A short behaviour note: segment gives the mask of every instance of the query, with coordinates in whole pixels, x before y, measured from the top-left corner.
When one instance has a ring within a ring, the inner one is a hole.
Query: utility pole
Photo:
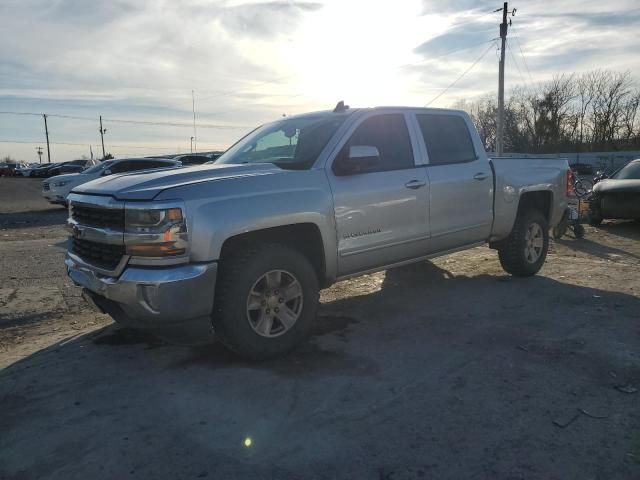
[[[102,149],[103,155],[102,159],[104,160],[106,156],[104,144],[104,136],[103,138],[104,132],[105,134],[107,130],[103,128],[102,122],[102,118],[101,114],[99,118],[100,122],[100,127],[99,131],[101,136]]]
[[[39,162],[41,165],[42,161],[42,157],[43,151],[42,147],[36,147],[37,153],[39,157]]]
[[[193,144],[194,136],[191,136],[190,138],[191,144],[190,148],[190,152],[193,153]]]
[[[47,146],[47,153],[48,163],[50,163],[51,162],[50,153],[49,139],[47,121],[47,115],[45,114],[43,114],[45,129],[46,138]]]
[[[507,30],[508,27],[507,22],[508,2],[504,2],[502,11],[503,17],[502,22],[500,25],[501,49],[499,67],[498,107],[496,146],[496,152],[499,157],[503,155],[504,151],[504,145],[503,141],[504,131],[504,79],[505,57],[505,53]]]
[[[197,142],[196,125],[195,104],[195,96],[193,88],[192,90],[192,101],[193,121],[193,129],[194,133],[193,138],[193,144],[196,152],[197,154]],[[193,149],[192,152],[193,154]]]
[[[90,158],[92,161],[94,157],[93,156],[92,146],[90,145],[89,144],[90,150]]]

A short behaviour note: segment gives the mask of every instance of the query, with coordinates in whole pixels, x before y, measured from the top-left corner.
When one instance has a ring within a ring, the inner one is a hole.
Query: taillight
[[[573,193],[573,185],[572,187],[573,181],[573,171],[570,169],[568,169],[567,174],[567,181],[566,190],[567,196],[571,196]]]

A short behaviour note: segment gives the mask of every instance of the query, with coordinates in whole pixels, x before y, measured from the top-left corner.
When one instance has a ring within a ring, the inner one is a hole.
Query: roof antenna
[[[343,100],[339,101],[333,111],[335,113],[342,113],[346,111],[350,107],[347,105],[345,105]]]

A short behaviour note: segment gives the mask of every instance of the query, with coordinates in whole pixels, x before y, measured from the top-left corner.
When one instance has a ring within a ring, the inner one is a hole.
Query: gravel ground
[[[0,479],[228,478],[517,479],[640,479],[640,224],[608,221],[597,229],[589,227],[582,241],[569,236],[552,244],[547,263],[539,276],[519,280],[503,273],[492,250],[478,248],[428,262],[344,281],[323,292],[321,310],[313,337],[284,359],[263,363],[242,362],[217,345],[195,348],[168,346],[155,338],[115,327],[108,317],[89,311],[63,272],[65,211],[40,201],[38,181],[0,178],[0,419]]]

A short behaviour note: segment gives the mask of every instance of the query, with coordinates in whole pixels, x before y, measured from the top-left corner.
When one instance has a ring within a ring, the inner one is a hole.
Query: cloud
[[[497,4],[483,0],[422,0],[422,8],[423,14],[430,14],[434,13],[443,14],[447,14],[453,12],[466,12],[480,10],[485,10],[489,11],[495,9]]]
[[[425,57],[434,56],[439,56],[458,49],[472,47],[490,42],[498,33],[495,25],[479,24],[456,27],[441,35],[436,36],[418,46],[414,49],[414,53]]]
[[[640,20],[640,9],[632,10],[596,12],[566,12],[558,14],[543,13],[538,16],[542,18],[564,19],[564,21],[574,24],[578,23],[585,27],[603,27],[610,28],[618,26],[627,26],[631,25],[636,26]]]
[[[250,3],[221,9],[218,13],[220,22],[224,28],[233,33],[255,37],[273,37],[279,35],[290,35],[296,30],[296,26],[305,13],[316,11],[322,8],[322,4],[314,2],[298,1],[271,1],[264,3]]]
[[[422,105],[446,88],[490,46],[489,41],[498,36],[499,13],[491,14],[502,2],[474,0],[395,1],[358,3],[341,0],[105,0],[0,0],[0,45],[0,103],[8,110],[58,113],[96,118],[100,114],[107,116],[188,123],[191,116],[191,90],[195,90],[197,117],[201,122],[253,125],[287,114],[321,108],[327,97],[343,96],[343,91],[359,93],[372,104],[384,103],[388,97],[395,103]],[[511,48],[507,56],[507,88],[530,81],[522,56],[523,52],[534,83],[546,81],[557,73],[606,68],[640,72],[640,38],[636,32],[640,17],[636,0],[558,0],[551,5],[547,2],[528,2],[520,4],[508,36]],[[495,91],[497,80],[497,57],[492,50],[435,104],[449,106],[456,100]],[[166,145],[189,144],[190,129],[157,129],[111,124],[108,136],[111,143],[121,139]],[[51,118],[50,130],[57,141],[95,142],[97,130],[95,123]],[[41,137],[41,117],[0,117],[0,139],[8,135],[29,139]],[[201,130],[202,141],[224,145],[234,141],[236,133]],[[26,145],[24,151],[33,156],[33,145]]]

